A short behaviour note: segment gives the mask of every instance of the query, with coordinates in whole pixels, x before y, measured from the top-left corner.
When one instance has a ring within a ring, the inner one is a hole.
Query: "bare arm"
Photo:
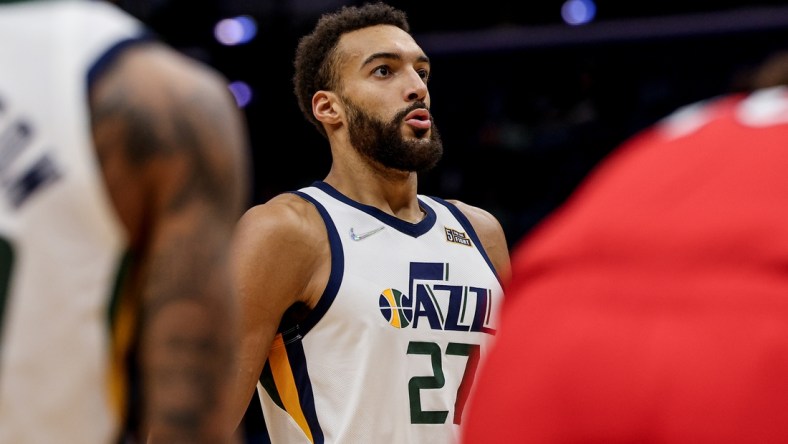
[[[240,423],[254,391],[282,317],[286,310],[295,303],[301,302],[309,309],[314,308],[326,285],[330,269],[330,254],[325,227],[314,207],[302,199],[290,194],[283,194],[262,205],[250,209],[240,220],[233,243],[234,281],[241,297],[241,336],[238,366],[234,390],[233,415],[236,426]]]
[[[246,169],[247,137],[241,116],[220,76],[159,45],[132,49],[109,70],[92,92],[91,102],[95,140],[112,200],[129,234],[132,251],[137,259],[126,294],[140,299],[140,367],[142,382],[142,427],[150,442],[225,442],[228,417],[229,382],[235,354],[237,305],[231,286],[228,250],[232,231],[245,203],[248,181]]]
[[[472,206],[456,200],[451,200],[468,218],[477,233],[497,272],[499,277],[504,285],[508,284],[511,274],[511,269],[510,256],[506,239],[502,228],[498,220],[489,212],[480,208]]]

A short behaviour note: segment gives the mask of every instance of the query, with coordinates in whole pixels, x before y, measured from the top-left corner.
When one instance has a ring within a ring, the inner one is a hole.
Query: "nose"
[[[406,90],[406,100],[410,102],[417,101],[425,101],[428,91],[427,85],[417,70],[409,70],[408,77],[408,84]]]

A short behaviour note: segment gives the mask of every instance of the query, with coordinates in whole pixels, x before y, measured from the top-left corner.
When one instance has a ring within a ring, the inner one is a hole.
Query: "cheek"
[[[403,101],[402,98],[390,92],[373,89],[357,89],[352,95],[348,97],[350,104],[366,117],[381,122],[388,123],[392,121],[398,113],[407,108],[408,104]]]
[[[394,113],[392,103],[386,101],[381,95],[371,94],[361,105],[366,114],[370,117],[379,120],[387,121],[390,120]]]

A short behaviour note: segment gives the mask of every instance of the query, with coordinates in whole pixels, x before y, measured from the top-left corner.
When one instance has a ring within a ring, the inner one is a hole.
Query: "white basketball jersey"
[[[39,443],[108,443],[117,438],[119,406],[110,401],[109,391],[112,347],[110,313],[114,287],[126,244],[125,234],[106,193],[92,143],[87,95],[90,74],[107,52],[138,32],[138,24],[111,5],[101,2],[59,1],[0,3],[0,206],[0,444]]]
[[[458,440],[458,429],[479,361],[494,336],[503,292],[493,267],[469,221],[454,205],[436,198],[417,196],[426,217],[416,224],[408,223],[369,206],[352,201],[322,181],[296,192],[315,205],[325,221],[331,248],[331,272],[327,287],[317,306],[302,323],[292,326],[282,325],[257,386],[268,434],[273,443],[450,443]]]

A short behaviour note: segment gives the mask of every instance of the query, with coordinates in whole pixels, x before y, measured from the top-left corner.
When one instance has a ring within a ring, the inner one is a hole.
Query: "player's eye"
[[[392,73],[389,67],[385,65],[382,65],[377,67],[373,70],[373,74],[377,76],[384,77],[388,76]]]
[[[430,71],[427,69],[419,69],[417,71],[422,80],[426,83],[429,81],[430,75]]]

